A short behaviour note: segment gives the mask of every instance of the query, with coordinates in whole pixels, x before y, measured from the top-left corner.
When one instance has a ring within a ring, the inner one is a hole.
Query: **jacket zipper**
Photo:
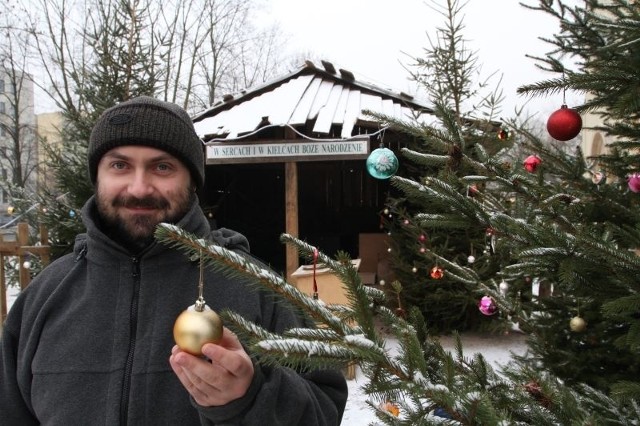
[[[124,371],[121,398],[120,425],[127,426],[129,401],[130,393],[132,372],[136,340],[137,322],[140,285],[140,267],[138,257],[132,258],[132,268],[133,290],[132,298],[130,308],[130,327],[128,351]]]

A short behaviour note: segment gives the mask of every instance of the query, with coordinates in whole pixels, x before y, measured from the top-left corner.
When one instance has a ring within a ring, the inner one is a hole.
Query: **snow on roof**
[[[357,81],[351,72],[341,69],[337,72],[332,63],[322,61],[323,68],[318,68],[308,60],[300,69],[290,74],[259,86],[242,92],[236,96],[228,95],[208,109],[196,115],[193,119],[196,131],[203,140],[231,140],[255,131],[266,125],[301,127],[309,125],[314,134],[330,136],[332,127],[337,126],[340,130],[340,137],[346,139],[352,137],[356,126],[370,126],[375,129],[379,128],[378,122],[363,112],[366,110],[392,117],[399,120],[410,121],[417,120],[427,122],[433,121],[432,109],[423,103],[404,93],[395,93],[363,81]]]

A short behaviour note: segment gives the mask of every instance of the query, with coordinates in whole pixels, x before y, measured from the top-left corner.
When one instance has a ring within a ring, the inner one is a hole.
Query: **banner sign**
[[[225,143],[211,142],[206,144],[207,164],[221,164],[267,162],[324,161],[367,158],[369,151],[369,137],[360,139],[344,140],[317,140],[301,142],[284,141],[243,143]]]

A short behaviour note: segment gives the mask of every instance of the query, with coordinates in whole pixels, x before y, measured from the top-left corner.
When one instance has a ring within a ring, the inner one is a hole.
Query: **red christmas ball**
[[[582,120],[580,114],[575,110],[567,107],[567,105],[562,105],[561,108],[552,113],[549,117],[547,123],[547,129],[550,135],[555,139],[561,141],[567,141],[577,136],[581,130],[582,126]]]
[[[523,165],[526,170],[531,173],[534,173],[542,162],[542,160],[536,155],[530,155],[524,160]]]
[[[507,140],[510,138],[510,134],[508,130],[503,128],[501,128],[497,135],[498,139],[503,140]]]
[[[632,173],[628,178],[628,186],[631,191],[635,193],[639,193],[640,191],[640,173]]]
[[[430,277],[434,279],[442,279],[444,275],[444,273],[443,269],[437,266],[434,266],[430,271]]]

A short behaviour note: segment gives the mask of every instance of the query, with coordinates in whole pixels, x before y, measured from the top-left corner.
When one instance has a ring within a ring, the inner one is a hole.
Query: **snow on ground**
[[[509,362],[512,353],[523,354],[527,349],[524,335],[516,331],[505,335],[470,333],[461,335],[464,357],[471,357],[476,353],[481,353],[484,357],[495,369]],[[366,402],[366,397],[361,388],[368,380],[356,366],[356,378],[348,381],[349,395],[342,423],[343,426],[361,426],[376,424],[377,420],[372,409]],[[440,341],[444,349],[452,351],[455,346],[454,338],[450,336],[441,336]],[[10,286],[7,290],[8,307],[10,307],[17,296],[18,289]],[[388,340],[388,350],[394,351],[394,340]]]
[[[476,353],[481,353],[486,360],[496,369],[505,364],[511,359],[511,353],[524,354],[527,348],[525,340],[526,336],[516,331],[506,335],[471,333],[461,335],[464,357],[471,357]],[[373,410],[366,402],[366,397],[361,388],[368,381],[357,366],[355,380],[348,380],[349,396],[342,423],[345,426],[363,426],[373,424],[379,424]],[[455,339],[450,336],[440,336],[440,342],[445,350],[453,351],[455,347]],[[393,340],[388,340],[388,350],[393,351],[394,344]]]

